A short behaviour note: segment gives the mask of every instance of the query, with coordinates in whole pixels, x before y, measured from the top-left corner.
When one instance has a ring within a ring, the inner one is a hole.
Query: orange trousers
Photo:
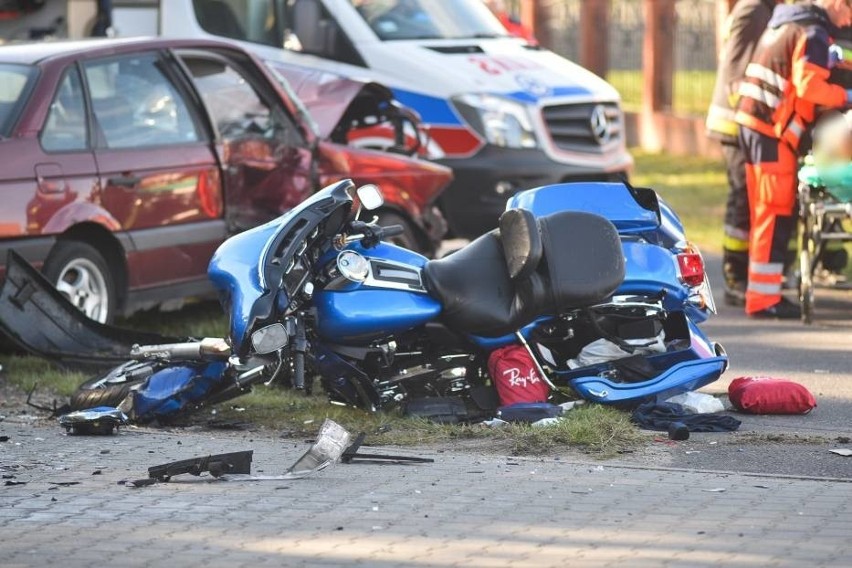
[[[749,246],[750,254],[745,312],[750,314],[763,310],[780,302],[784,265],[789,240],[795,226],[795,214],[798,158],[796,152],[784,142],[740,126],[740,142],[746,156],[746,180],[750,209],[750,221]]]

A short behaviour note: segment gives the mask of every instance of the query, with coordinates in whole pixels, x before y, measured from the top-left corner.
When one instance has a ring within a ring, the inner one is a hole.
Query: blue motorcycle
[[[723,347],[707,339],[697,325],[715,311],[701,253],[686,241],[680,220],[654,191],[616,183],[566,183],[524,191],[510,199],[497,228],[443,258],[432,260],[384,241],[402,228],[360,220],[361,211],[379,208],[382,196],[373,185],[358,189],[348,180],[326,187],[278,219],[236,235],[221,245],[209,264],[209,276],[230,319],[228,338],[134,347],[133,360],[82,386],[74,398],[76,407],[124,403],[126,411],[140,419],[225,400],[250,389],[254,383],[277,381],[308,390],[317,375],[331,401],[374,411],[431,397],[453,398],[488,414],[494,406],[486,359],[491,351],[512,344],[522,345],[555,392],[604,404],[629,406],[699,388],[718,379],[728,364]]]

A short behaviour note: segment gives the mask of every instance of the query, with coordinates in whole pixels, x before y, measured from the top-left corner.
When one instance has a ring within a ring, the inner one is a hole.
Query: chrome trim
[[[395,289],[427,294],[422,279],[422,268],[403,263],[381,259],[369,258],[369,271],[363,285],[375,288]],[[399,268],[409,274],[416,275],[417,279],[417,284],[412,284],[390,281],[377,278],[374,274],[374,263],[377,262]]]

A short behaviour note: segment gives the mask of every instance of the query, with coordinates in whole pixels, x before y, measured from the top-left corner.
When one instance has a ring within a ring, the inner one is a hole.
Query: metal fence
[[[676,0],[674,63],[674,106],[676,111],[699,112],[708,105],[716,66],[716,0]],[[641,96],[643,39],[645,27],[642,0],[610,0],[608,44],[610,79],[621,91],[627,105],[638,105],[641,101],[634,100],[636,96]],[[580,11],[582,0],[542,0],[540,5],[548,11],[550,46],[552,50],[574,61],[579,61],[580,39]]]

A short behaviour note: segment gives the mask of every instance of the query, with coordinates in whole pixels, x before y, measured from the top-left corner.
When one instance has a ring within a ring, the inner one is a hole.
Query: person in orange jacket
[[[530,44],[536,45],[537,41],[531,31],[521,23],[521,21],[508,13],[504,0],[483,0],[486,5],[498,19],[507,31],[511,35],[525,39]]]
[[[778,5],[747,68],[739,89],[739,98],[735,120],[740,126],[740,144],[746,154],[746,181],[750,206],[749,262],[745,309],[748,316],[791,319],[800,317],[800,306],[782,297],[783,268],[789,240],[795,227],[796,177],[800,147],[816,117],[817,107],[840,108],[849,104],[852,92],[829,82],[831,37],[839,28],[852,24],[852,0],[814,0],[808,3]]]
[[[723,31],[724,43],[719,58],[715,85],[706,120],[707,136],[720,142],[726,167],[729,189],[725,208],[723,246],[724,300],[727,305],[741,306],[745,305],[745,294],[748,273],[750,216],[746,183],[745,156],[739,145],[739,128],[735,120],[739,84],[745,75],[745,70],[753,55],[758,41],[770,20],[774,7],[783,0],[738,0],[726,20]]]

